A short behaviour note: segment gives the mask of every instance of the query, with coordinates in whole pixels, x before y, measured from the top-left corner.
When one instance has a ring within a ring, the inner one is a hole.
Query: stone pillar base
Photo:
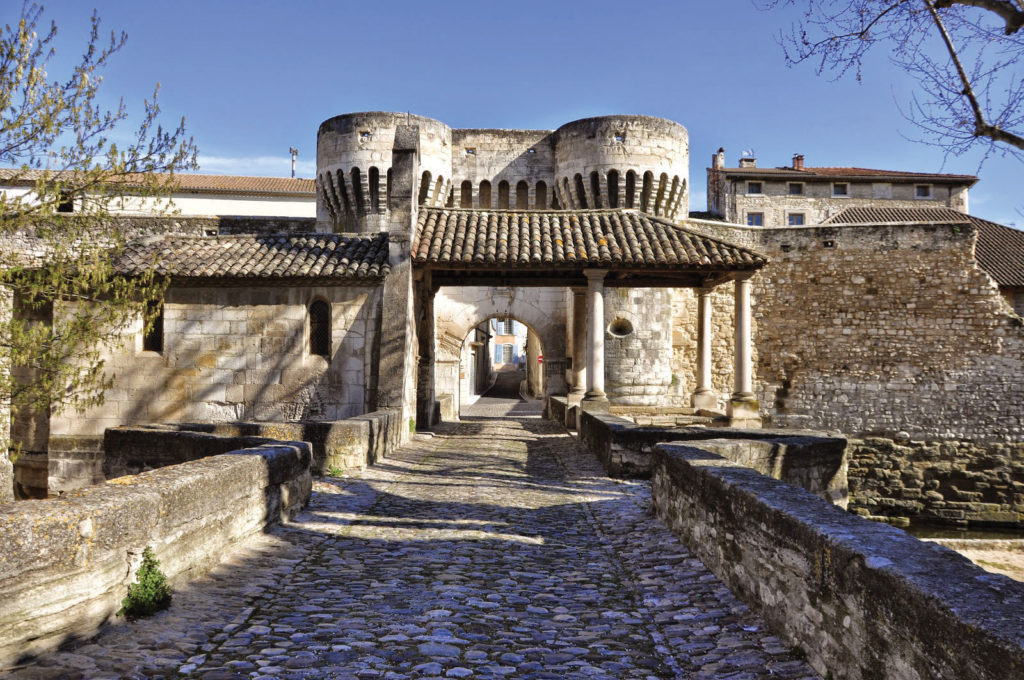
[[[569,392],[566,398],[569,405],[577,405],[583,400],[585,396],[585,392]]]
[[[594,390],[587,392],[580,402],[589,406],[597,404],[603,404],[607,405],[609,401],[606,394],[602,391]]]
[[[749,428],[760,428],[762,424],[759,411],[759,403],[756,399],[743,397],[738,397],[734,396],[729,401],[726,412],[730,419],[730,427]]]
[[[691,400],[691,404],[695,409],[716,410],[718,402],[716,394],[711,390],[702,391],[698,389],[692,396]]]

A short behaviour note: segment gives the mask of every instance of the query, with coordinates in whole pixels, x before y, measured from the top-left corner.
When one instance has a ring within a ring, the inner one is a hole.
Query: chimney
[[[711,166],[713,170],[720,170],[724,168],[725,160],[725,152],[724,147],[720,147],[717,152],[713,155],[712,160],[712,164]]]
[[[797,170],[804,170],[804,156],[801,154],[797,154],[793,156],[792,165],[792,169]]]
[[[756,159],[757,158],[746,156],[740,158],[739,163],[739,168],[756,168]]]

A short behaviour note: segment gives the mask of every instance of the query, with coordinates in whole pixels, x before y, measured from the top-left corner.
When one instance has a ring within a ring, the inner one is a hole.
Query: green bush
[[[117,615],[123,615],[130,619],[145,617],[170,606],[172,595],[166,577],[159,568],[159,561],[155,558],[151,549],[146,547],[143,553],[143,560],[137,574],[137,578],[134,584],[129,585],[127,596],[122,601],[122,606]]]

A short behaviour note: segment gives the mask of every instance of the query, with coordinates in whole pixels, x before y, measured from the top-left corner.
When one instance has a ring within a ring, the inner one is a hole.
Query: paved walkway
[[[95,641],[41,659],[35,666],[13,673],[14,678],[435,678],[810,678],[817,677],[648,513],[648,484],[610,480],[561,428],[536,416],[492,417],[525,404],[497,392],[463,411],[464,421],[432,436],[423,435],[378,466],[350,478],[318,481],[311,505],[295,524],[262,537],[233,554],[206,578],[175,594],[173,608],[141,623],[114,625]]]

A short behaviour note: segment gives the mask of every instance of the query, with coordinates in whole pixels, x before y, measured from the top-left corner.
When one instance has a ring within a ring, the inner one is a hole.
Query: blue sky
[[[750,0],[613,2],[464,1],[430,2],[319,0],[270,1],[182,0],[175,2],[55,0],[44,4],[60,30],[59,54],[49,69],[55,76],[82,51],[91,7],[97,7],[105,28],[126,30],[129,44],[105,72],[104,90],[114,103],[119,95],[137,110],[159,80],[166,124],[183,115],[200,148],[201,172],[287,176],[289,145],[300,149],[299,175],[311,177],[315,166],[315,133],[320,121],[340,113],[365,110],[409,111],[441,120],[453,127],[553,128],[577,118],[622,112],[661,116],[681,123],[690,130],[692,209],[704,209],[705,168],[717,147],[726,147],[728,165],[735,165],[742,149],[754,149],[760,166],[788,165],[794,153],[804,153],[807,165],[849,166],[930,172],[978,173],[979,155],[945,158],[940,150],[910,141],[916,131],[897,110],[909,101],[914,84],[879,55],[868,63],[863,82],[817,78],[809,66],[787,68],[775,36],[798,16],[795,10],[762,12]],[[990,158],[980,170],[980,181],[971,192],[971,213],[1024,228],[1024,165],[1010,158]],[[12,21],[20,0],[7,0],[5,23]]]

